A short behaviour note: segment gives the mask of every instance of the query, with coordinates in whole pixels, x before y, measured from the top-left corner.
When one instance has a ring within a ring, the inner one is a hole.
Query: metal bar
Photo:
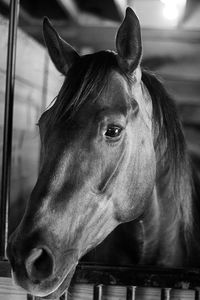
[[[27,300],[34,300],[34,296],[33,296],[29,294],[27,294]]]
[[[12,136],[13,114],[14,91],[15,75],[16,46],[17,36],[17,30],[19,11],[19,0],[11,0],[10,5],[9,29],[8,36],[7,62],[6,81],[5,98],[4,121],[3,145],[2,164],[1,194],[0,205],[0,259],[5,260],[6,258],[6,251],[8,235],[8,224],[10,189],[11,163]]]
[[[27,295],[27,300],[42,300],[43,298],[35,296],[28,294]],[[66,298],[64,293],[59,299],[60,300],[65,300]]]
[[[162,288],[161,291],[161,300],[170,300],[170,296],[171,288]]]
[[[41,300],[42,298],[28,294],[27,295],[27,300]]]
[[[93,295],[93,300],[102,300],[103,298],[103,285],[101,284],[99,285],[94,286]]]
[[[200,288],[196,288],[195,291],[195,300],[200,300]]]
[[[36,296],[30,295],[32,294],[27,294],[27,300],[42,300],[43,298]]]
[[[135,300],[135,298],[136,286],[129,286],[127,287],[126,300]]]

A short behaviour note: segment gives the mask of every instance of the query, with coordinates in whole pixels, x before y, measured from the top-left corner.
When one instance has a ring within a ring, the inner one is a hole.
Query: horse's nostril
[[[38,283],[42,280],[46,279],[52,275],[53,271],[53,258],[51,253],[47,250],[43,248],[36,248],[32,249],[30,254],[28,258],[26,259],[25,264],[27,272],[29,277],[34,283]]]

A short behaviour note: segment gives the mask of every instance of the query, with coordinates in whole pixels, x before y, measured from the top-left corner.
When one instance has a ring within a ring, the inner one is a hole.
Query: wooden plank
[[[161,300],[161,289],[159,288],[142,287],[138,287],[136,291],[136,299],[145,300]],[[164,300],[168,300],[170,299],[166,299]]]
[[[29,98],[31,97],[31,101],[36,105],[41,106],[44,97],[43,92],[47,93],[48,88],[48,96],[53,99],[58,92],[60,88],[62,80],[60,75],[53,65],[50,61],[46,48],[45,48],[21,30],[18,30],[17,50],[16,67],[16,95],[25,102]],[[1,56],[0,57],[0,90],[4,95],[5,89],[5,80],[6,62],[7,40],[7,32],[8,22],[5,18],[0,15],[0,34],[1,38],[0,49]],[[49,83],[45,90],[44,85],[48,80],[49,78]],[[49,77],[46,80],[46,76]],[[40,93],[39,97],[37,93]]]
[[[9,265],[8,261],[0,261],[0,277],[11,277],[11,272],[10,263]]]
[[[44,111],[49,102],[56,96],[60,88],[63,79],[50,61],[49,56],[46,49],[32,38],[19,29],[18,31],[17,48],[16,73],[14,106],[13,133],[12,166],[11,195],[10,230],[13,230],[21,217],[27,200],[36,180],[38,172],[40,147],[39,146],[40,140],[38,130],[36,126],[42,110]],[[0,134],[2,132],[4,115],[5,83],[6,65],[7,38],[8,22],[4,17],[0,16],[0,34],[1,38],[0,45]],[[2,133],[0,137],[0,149],[2,149]],[[0,150],[0,168],[2,160]]]
[[[0,300],[27,300],[27,295],[26,291],[25,291],[19,287],[13,284],[12,279],[8,278],[2,278],[1,276],[0,281]]]
[[[42,87],[43,77],[43,69],[44,62],[43,64],[44,59],[45,51],[42,46],[35,42],[32,38],[28,37],[25,33],[18,29],[17,42],[17,47],[16,70],[16,75],[37,86]],[[5,18],[0,15],[0,34],[1,38],[0,51],[5,54],[0,58],[0,65],[2,70],[6,71],[6,60],[5,60],[7,48],[7,32],[8,22]]]
[[[196,269],[177,269],[145,267],[134,266],[120,267],[101,266],[80,264],[77,268],[73,281],[73,285],[70,287],[67,299],[70,300],[74,299],[77,300],[93,300],[93,285],[105,284],[104,285],[101,290],[103,291],[103,296],[110,300],[121,299],[126,299],[126,287],[129,283],[140,285],[136,290],[136,299],[145,300],[153,300],[160,299],[161,295],[161,287],[165,289],[166,293],[166,297],[169,297],[170,288],[173,288],[170,293],[170,300],[185,299],[190,300],[195,300],[195,290],[199,291],[196,287],[200,286],[200,270]],[[13,286],[11,279],[5,277],[6,276],[10,277],[10,268],[8,262],[0,262],[0,277],[3,277],[3,268],[5,272],[4,278],[0,278],[0,292],[5,294],[8,292],[13,295],[16,294],[24,294],[20,288],[19,289]],[[168,288],[166,291],[166,285]]]
[[[192,101],[186,103],[182,103],[178,105],[178,108],[179,114],[183,123],[189,126],[189,125],[193,126],[195,125],[199,125],[200,127],[200,103],[192,103]]]
[[[4,70],[6,70],[6,60],[7,54],[8,32],[8,20],[7,20],[0,15],[0,37],[1,35],[0,44],[0,54],[1,52],[0,59],[0,68]]]
[[[68,295],[67,296],[67,300],[74,300],[72,299],[81,300],[93,300],[93,285],[91,284],[75,284],[77,285],[72,285],[69,289]]]
[[[190,290],[182,289],[183,290],[177,289],[172,289],[170,293],[170,300],[176,300],[180,299],[183,300],[194,300],[195,298],[195,292],[194,290]]]
[[[126,286],[116,286],[106,285],[108,286],[104,286],[103,291],[103,298],[101,299],[107,299],[112,300],[123,299],[125,300],[126,298]]]
[[[168,91],[176,101],[178,105],[187,104],[195,105],[195,104],[200,106],[200,101],[199,97],[200,91],[200,87],[199,83],[195,81],[185,80],[177,80],[172,78],[166,77],[163,74],[163,78],[167,78],[164,81],[164,85]]]
[[[86,46],[91,47],[97,50],[106,49],[113,49],[114,45],[114,38],[118,29],[120,24],[116,22],[98,22],[98,24],[84,24],[78,25],[73,23],[67,22],[64,20],[56,22],[56,20],[52,20],[62,37],[75,46],[80,47]],[[198,30],[186,30],[174,28],[173,30],[167,29],[158,29],[142,28],[142,40],[154,43],[154,48],[156,52],[158,47],[155,47],[156,42],[176,42],[182,44],[186,43],[193,44],[199,44],[200,38]],[[42,41],[43,39],[41,27],[37,23],[33,26],[28,26],[27,23],[24,29],[27,33],[33,36]]]
[[[115,49],[115,43],[114,43],[117,30],[118,30],[119,24],[115,23],[111,24],[99,25],[95,25],[69,26],[57,27],[57,29],[63,38],[78,47],[86,45],[95,49],[101,50],[102,49]],[[174,50],[178,48],[184,47],[186,43],[188,49],[192,45],[198,48],[200,41],[200,39],[198,31],[182,30],[156,30],[146,29],[142,28],[142,38],[144,46],[144,55],[149,52],[150,47],[153,55],[153,48],[156,54],[161,48],[166,52],[170,50],[170,54]],[[171,44],[174,44],[173,48],[170,48]],[[167,49],[165,49],[167,45]]]
[[[135,297],[129,298],[126,297],[126,286],[110,286],[108,285],[103,287],[103,298],[95,298],[95,299],[118,300],[132,299],[141,300],[195,300],[195,290],[175,289],[170,289],[166,288],[161,291],[161,289],[157,287],[156,288],[148,287],[138,287],[135,294]],[[75,284],[70,290],[67,300],[94,300],[92,293],[93,286],[88,284]]]
[[[27,292],[23,289],[15,284],[13,282],[11,278],[1,277],[0,278],[0,300],[40,300],[44,299],[44,298],[27,295]],[[55,299],[51,299],[54,300],[60,300],[57,298]]]

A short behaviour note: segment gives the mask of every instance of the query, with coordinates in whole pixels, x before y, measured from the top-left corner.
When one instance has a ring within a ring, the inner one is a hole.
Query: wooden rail
[[[108,266],[88,264],[80,263],[77,268],[71,284],[69,295],[63,295],[60,299],[72,300],[85,299],[89,300],[118,299],[133,300],[142,299],[149,299],[149,294],[153,300],[153,298],[162,300],[179,299],[195,300],[200,299],[199,291],[200,283],[200,269],[185,269],[181,268],[177,269],[167,268],[135,266]],[[8,262],[0,262],[0,277],[7,278],[11,277],[10,267]],[[31,300],[35,300],[40,298],[35,298],[29,295],[24,295],[24,299]],[[1,298],[1,287],[0,289],[0,300]],[[117,299],[117,295],[122,295]]]

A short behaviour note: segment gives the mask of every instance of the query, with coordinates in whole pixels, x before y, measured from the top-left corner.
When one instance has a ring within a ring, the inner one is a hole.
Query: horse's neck
[[[165,159],[165,156],[157,158],[157,176],[156,185],[158,201],[160,202],[161,232],[162,238],[160,244],[161,252],[164,256],[160,258],[163,264],[180,265],[187,265],[191,264],[191,257],[193,252],[193,248],[192,244],[196,242],[196,238],[194,235],[194,211],[195,211],[193,195],[193,178],[192,178],[190,161],[188,157],[187,151],[185,151],[183,157],[178,162],[175,169],[172,168],[173,162],[168,159]],[[198,219],[198,226],[195,220],[198,229],[200,224]],[[198,214],[199,216],[199,209]]]
[[[159,175],[159,171],[158,171],[156,183],[148,207],[143,219],[144,244],[142,257],[141,258],[141,263],[148,264],[155,264],[167,266],[181,266],[186,256],[186,246],[184,233],[187,228],[184,228],[186,221],[182,219],[189,217],[184,215],[184,210],[181,209],[177,203],[175,197],[188,197],[188,189],[191,188],[188,182],[184,178],[180,179],[180,188],[176,191],[176,196],[174,191],[177,187],[174,186],[173,179],[167,170],[163,171]],[[190,199],[181,199],[187,203]]]

